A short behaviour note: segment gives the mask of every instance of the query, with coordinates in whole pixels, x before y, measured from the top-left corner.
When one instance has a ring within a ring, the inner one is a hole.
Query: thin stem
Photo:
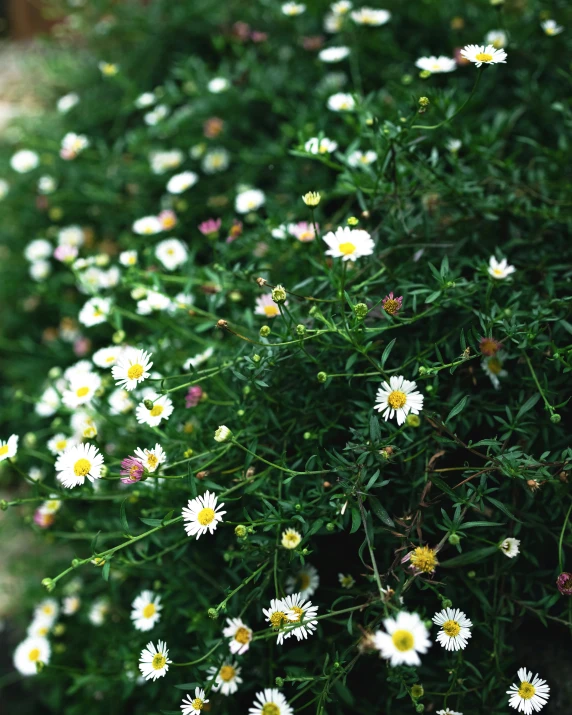
[[[413,125],[410,129],[419,129],[434,130],[448,123],[454,119],[457,115],[461,113],[466,106],[470,101],[475,93],[481,77],[483,69],[481,67],[477,73],[476,79],[474,85],[470,94],[466,100],[456,112],[450,117],[445,119],[439,123],[435,125]]]

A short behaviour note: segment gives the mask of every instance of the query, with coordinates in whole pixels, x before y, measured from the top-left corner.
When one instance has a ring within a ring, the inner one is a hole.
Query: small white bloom
[[[110,409],[110,415],[116,415],[125,414],[134,408],[135,405],[130,396],[129,392],[123,389],[116,389],[109,395],[108,402]]]
[[[11,157],[10,164],[13,170],[21,174],[29,172],[37,168],[40,162],[39,160],[39,156],[36,152],[29,150],[20,150]]]
[[[95,373],[89,372],[76,375],[70,382],[68,389],[64,390],[62,397],[62,401],[64,405],[72,409],[84,404],[90,403],[93,399],[96,392],[101,386],[101,378]]]
[[[546,704],[550,696],[550,688],[543,679],[539,678],[537,673],[533,678],[533,673],[525,668],[519,668],[518,673],[519,683],[511,685],[510,689],[506,692],[510,695],[509,702],[510,706],[526,715],[530,715],[534,712],[539,712]]]
[[[120,253],[119,260],[121,264],[128,267],[137,265],[138,259],[138,255],[136,250],[128,250]]]
[[[49,634],[52,628],[52,624],[40,618],[41,619],[33,619],[29,625],[26,632],[27,637],[42,638],[46,638]]]
[[[173,662],[168,659],[168,651],[166,642],[159,640],[156,648],[152,642],[147,643],[146,648],[142,650],[139,663],[139,668],[143,676],[147,680],[152,679],[153,681],[165,675],[169,668],[169,664]]]
[[[175,270],[186,262],[188,258],[188,253],[184,244],[178,238],[169,238],[158,243],[155,248],[155,255],[167,270],[171,271]]]
[[[307,562],[295,575],[291,575],[287,577],[285,587],[286,593],[290,594],[296,591],[304,598],[312,596],[319,586],[320,580],[318,572],[316,568]]]
[[[35,406],[35,411],[39,416],[46,417],[52,416],[58,409],[61,403],[59,393],[50,385],[41,395]]]
[[[196,369],[203,364],[214,354],[214,350],[211,346],[204,351],[185,361],[183,365],[183,369],[188,370],[192,369]]]
[[[38,178],[38,191],[40,194],[47,195],[51,194],[55,191],[57,187],[57,183],[53,176],[45,175]]]
[[[150,449],[135,448],[134,454],[142,463],[146,470],[151,473],[155,472],[160,466],[160,465],[165,463],[167,458],[163,449],[159,443],[156,443],[154,448]]]
[[[482,360],[481,365],[486,374],[488,375],[495,389],[500,389],[500,378],[508,377],[508,373],[503,367],[506,355],[503,351],[499,351],[496,355],[486,357]]]
[[[273,629],[273,630],[277,632],[277,644],[281,646],[284,640],[292,635],[292,630],[284,631],[283,627],[290,623],[287,614],[288,608],[287,608],[283,599],[272,599],[268,609],[262,609],[263,614]]]
[[[507,557],[512,559],[517,556],[520,552],[520,540],[511,537],[507,537],[499,544],[499,548]]]
[[[97,435],[98,431],[97,426],[92,415],[85,411],[77,409],[71,416],[70,422],[74,435],[78,439],[92,439]]]
[[[471,635],[470,629],[473,625],[470,619],[466,617],[465,613],[458,609],[446,608],[433,616],[433,622],[437,625],[441,627],[436,639],[446,650],[459,650],[465,648]]]
[[[318,612],[318,606],[313,606],[311,602],[305,600],[301,593],[294,593],[285,597],[283,601],[286,609],[287,618],[291,625],[297,623],[301,624],[289,631],[299,640],[307,639],[316,630],[318,621],[315,619]]]
[[[98,324],[105,322],[111,309],[111,301],[107,298],[94,297],[87,301],[82,308],[78,316],[78,321],[87,327],[91,327]]]
[[[81,603],[81,599],[76,595],[65,596],[62,602],[62,613],[68,616],[73,615],[79,610]]]
[[[457,67],[456,60],[445,56],[431,56],[427,57],[421,57],[415,62],[416,66],[423,71],[427,71],[431,73],[446,73],[454,71]]]
[[[58,512],[62,506],[62,502],[53,495],[49,500],[43,502],[39,508],[39,511],[43,514],[52,515]]]
[[[389,384],[384,381],[378,391],[376,397],[376,402],[374,409],[383,413],[384,420],[392,419],[396,416],[398,425],[402,425],[405,421],[409,413],[418,414],[422,410],[424,397],[420,392],[416,391],[417,386],[415,382],[406,380],[403,376],[390,376]]]
[[[70,131],[63,138],[61,143],[60,154],[61,157],[66,160],[73,160],[81,153],[90,146],[90,140],[84,135],[79,135]]]
[[[93,362],[99,367],[104,369],[106,368],[110,368],[116,364],[123,352],[124,348],[117,346],[109,346],[111,347],[101,348],[95,352],[92,357]]]
[[[343,18],[341,15],[337,15],[333,13],[328,13],[324,16],[323,25],[324,31],[333,34],[338,32],[342,30],[343,24]]]
[[[376,9],[367,7],[363,7],[358,10],[351,12],[351,19],[357,24],[371,26],[380,26],[387,23],[391,19],[391,14],[389,11],[382,9]]]
[[[131,620],[132,620],[135,628],[140,631],[146,631],[151,630],[160,619],[160,611],[162,610],[161,597],[149,590],[145,590],[135,598],[132,604]]]
[[[338,578],[340,584],[342,588],[351,589],[355,584],[355,580],[351,574],[347,574],[339,573]]]
[[[563,32],[564,27],[557,24],[555,20],[551,19],[547,19],[547,20],[541,23],[541,27],[547,36],[554,36],[559,34]]]
[[[347,160],[349,165],[353,167],[366,167],[374,163],[377,159],[377,153],[371,150],[364,152],[356,150],[349,155]]]
[[[288,2],[283,4],[281,9],[283,14],[289,16],[297,16],[305,12],[306,8],[306,5],[300,3],[292,2]]]
[[[210,175],[224,171],[228,168],[230,161],[230,153],[225,149],[220,147],[209,150],[203,157],[201,163],[201,168],[205,173]]]
[[[79,103],[80,99],[78,94],[73,92],[60,97],[57,103],[57,109],[60,113],[64,113],[64,114],[68,112]]]
[[[52,454],[57,455],[65,451],[69,447],[75,443],[74,439],[69,437],[62,433],[57,433],[47,442],[47,446],[49,450]]]
[[[351,94],[345,93],[337,93],[328,97],[327,104],[328,108],[332,111],[340,112],[347,111],[352,111],[355,107],[355,99]]]
[[[227,618],[227,625],[223,631],[223,636],[229,639],[229,647],[231,652],[236,655],[242,655],[249,649],[249,645],[252,639],[253,633],[251,629],[239,618],[235,618],[231,619]]]
[[[251,211],[255,211],[264,205],[266,199],[265,198],[265,193],[258,189],[251,189],[241,192],[236,196],[235,203],[235,209],[237,213],[244,214],[248,213]]]
[[[174,150],[164,151],[159,151],[151,153],[149,158],[151,169],[153,173],[159,175],[171,170],[178,168],[184,159],[184,155],[182,151],[175,149]]]
[[[148,398],[153,402],[153,406],[150,410],[145,406],[144,402],[140,402],[136,408],[136,415],[137,421],[141,424],[146,424],[152,427],[158,426],[162,420],[168,420],[174,409],[171,399],[166,395],[157,396],[154,392]]]
[[[219,511],[225,503],[218,504],[217,498],[215,494],[206,490],[205,494],[188,501],[187,507],[182,510],[183,519],[185,523],[185,530],[188,536],[196,536],[197,540],[208,531],[213,534],[226,511]]]
[[[91,444],[77,444],[67,448],[64,452],[59,455],[55,464],[55,468],[58,473],[56,477],[62,484],[65,488],[72,488],[84,484],[86,478],[92,482],[100,478],[103,465],[103,457],[95,446]]]
[[[502,30],[493,30],[488,32],[485,38],[486,45],[491,45],[495,48],[498,49],[502,48],[508,44],[508,38],[506,32]]]
[[[48,261],[44,260],[37,260],[32,262],[29,269],[30,276],[35,280],[39,282],[43,281],[50,275],[51,271],[51,265]]]
[[[100,626],[104,623],[110,609],[108,599],[102,598],[94,601],[88,614],[88,618],[93,625]]]
[[[446,141],[445,146],[451,153],[456,154],[460,149],[462,145],[462,140],[451,138]]]
[[[337,149],[338,145],[335,141],[333,141],[326,137],[321,138],[317,137],[314,137],[305,142],[304,147],[306,152],[316,155],[317,154],[328,154],[333,152]]]
[[[266,689],[256,694],[253,705],[248,712],[249,715],[294,715],[294,710],[288,703],[286,699],[279,690],[273,688],[271,689]]]
[[[70,226],[64,227],[58,231],[58,245],[64,245],[78,248],[82,246],[85,240],[85,234],[82,228],[77,225],[72,225]]]
[[[6,459],[12,458],[16,455],[18,447],[18,443],[19,437],[13,433],[6,441],[0,439],[0,462]]]
[[[146,108],[151,106],[156,102],[156,98],[153,92],[144,92],[135,100],[135,104],[137,108]]]
[[[143,117],[145,123],[149,126],[155,126],[165,118],[168,114],[169,110],[166,105],[157,105],[154,110],[145,114]]]
[[[180,194],[182,193],[196,184],[198,180],[198,175],[191,171],[186,171],[172,176],[167,185],[167,191],[172,194]]]
[[[224,662],[220,668],[213,666],[209,668],[208,673],[210,681],[214,678],[214,683],[212,687],[213,692],[220,692],[226,696],[233,694],[238,691],[238,686],[243,682],[240,676],[241,668],[236,661]]]
[[[39,603],[34,609],[33,620],[37,621],[41,621],[47,624],[51,627],[57,619],[59,614],[59,607],[57,601],[52,598],[46,598]]]
[[[476,64],[476,67],[481,67],[482,64],[487,64],[506,63],[507,53],[501,48],[497,49],[491,44],[485,46],[481,45],[466,45],[461,51],[461,55],[467,60]]]
[[[424,623],[416,613],[409,613],[402,611],[394,618],[388,618],[383,621],[385,631],[377,631],[374,636],[375,646],[380,652],[381,657],[390,661],[390,665],[394,667],[398,665],[419,666],[421,662],[418,653],[425,654],[431,645],[428,637],[429,633]]]
[[[256,306],[254,312],[255,315],[261,315],[267,318],[272,318],[277,317],[280,313],[279,307],[272,299],[271,294],[264,294],[257,297],[255,302]]]
[[[163,231],[163,227],[161,221],[155,216],[145,216],[135,221],[132,226],[132,230],[139,235],[154,235]]]
[[[28,243],[24,251],[24,255],[27,260],[31,262],[49,258],[52,254],[53,250],[52,245],[47,239],[39,238]]]
[[[208,91],[212,93],[217,94],[221,93],[229,89],[230,84],[227,78],[221,77],[215,77],[208,82],[207,87]]]
[[[338,228],[335,233],[331,232],[324,235],[323,238],[328,247],[326,254],[336,258],[342,258],[343,261],[354,261],[358,258],[370,255],[374,252],[375,245],[369,233],[363,230],[351,228],[347,226]]]
[[[341,16],[345,15],[350,11],[354,4],[348,0],[340,0],[337,2],[332,3],[331,8],[332,13],[337,16]]]
[[[232,436],[232,432],[226,425],[222,425],[215,431],[214,440],[218,442],[227,442]]]
[[[345,59],[349,56],[350,52],[350,48],[343,46],[331,46],[333,47],[326,48],[322,50],[318,53],[318,57],[322,62],[329,63],[336,63],[341,61]]]
[[[296,530],[291,528],[287,528],[282,534],[281,539],[281,543],[283,547],[289,550],[295,549],[300,543],[302,539],[301,534]]]
[[[204,704],[209,702],[209,700],[205,698],[205,691],[197,686],[195,689],[194,699],[189,694],[184,698],[181,705],[182,715],[201,715],[201,711],[203,710]]]
[[[13,661],[15,669],[22,675],[26,676],[35,675],[37,671],[36,664],[39,662],[48,664],[50,660],[51,650],[49,642],[46,638],[31,637],[26,639],[17,646],[14,652]]]
[[[142,350],[129,350],[117,357],[117,364],[112,367],[112,375],[117,386],[130,391],[134,390],[138,385],[150,376],[150,370],[154,363],[150,361],[152,354]]]
[[[462,715],[464,714],[457,711],[454,711],[447,708],[448,709],[437,711],[436,715]]]

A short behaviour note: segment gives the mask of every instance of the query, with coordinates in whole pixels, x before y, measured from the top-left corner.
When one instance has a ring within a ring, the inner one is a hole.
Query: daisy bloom
[[[195,385],[190,387],[185,397],[185,408],[191,408],[196,407],[200,402],[204,393],[202,389],[199,385]]]
[[[174,150],[152,152],[149,156],[150,167],[153,173],[159,175],[171,170],[178,168],[184,159],[184,155],[182,151],[178,149],[172,149]]]
[[[117,364],[112,367],[112,375],[118,387],[131,391],[135,389],[137,385],[150,376],[150,370],[153,364],[150,360],[152,354],[142,350],[130,350],[117,359]]]
[[[7,441],[0,440],[0,461],[11,458],[15,456],[17,452],[19,436],[13,434],[9,437]]]
[[[185,245],[179,240],[175,238],[171,238],[158,243],[155,248],[155,255],[167,270],[172,271],[176,269],[187,261],[188,255]]]
[[[425,573],[429,574],[434,572],[436,567],[439,563],[436,556],[436,551],[427,546],[419,546],[409,553],[402,559],[402,563],[410,562],[411,568],[415,573]]]
[[[481,365],[483,369],[489,377],[495,389],[500,389],[500,379],[505,377],[509,374],[503,367],[505,355],[502,351],[491,357],[487,357],[482,361]]]
[[[205,174],[209,174],[209,175],[224,171],[228,168],[230,161],[230,154],[223,148],[217,148],[209,151],[205,154],[201,162],[201,167]]]
[[[11,157],[10,164],[11,168],[18,173],[27,173],[37,168],[40,162],[38,153],[28,150],[20,150]]]
[[[513,684],[507,692],[510,696],[509,701],[509,705],[520,712],[530,715],[534,712],[539,712],[546,704],[549,698],[550,689],[545,680],[541,679],[537,674],[533,676],[533,672],[521,667],[518,671],[519,684]]]
[[[98,350],[93,354],[92,359],[95,364],[96,365],[101,368],[110,368],[115,365],[123,352],[123,348],[119,346],[109,346],[111,347],[102,348]]]
[[[139,667],[141,673],[146,680],[150,679],[154,680],[165,675],[169,668],[168,667],[172,661],[168,659],[168,650],[165,642],[159,640],[156,649],[152,642],[148,643],[145,649],[143,649],[140,656]]]
[[[375,647],[380,651],[381,657],[390,661],[390,665],[394,667],[399,665],[418,666],[422,663],[418,654],[425,654],[431,645],[428,637],[429,633],[422,619],[415,613],[409,613],[402,611],[397,614],[396,618],[388,618],[383,621],[385,631],[377,631],[374,636]]]
[[[241,619],[237,618],[231,619],[227,618],[227,627],[224,628],[222,635],[230,639],[229,643],[229,647],[232,653],[238,655],[242,655],[249,649],[249,645],[252,639],[253,632]]]
[[[294,529],[290,528],[285,530],[282,534],[281,541],[282,546],[287,549],[292,550],[296,548],[301,543],[302,537],[300,533]]]
[[[151,111],[143,115],[144,122],[149,126],[156,126],[160,122],[169,114],[169,109],[166,105],[158,105]]]
[[[558,577],[556,583],[557,587],[559,591],[562,595],[571,596],[572,594],[572,574],[566,572],[562,572]]]
[[[252,707],[248,711],[249,715],[293,715],[294,711],[289,705],[285,697],[281,694],[279,690],[272,688],[257,693]]]
[[[258,296],[255,301],[256,305],[254,312],[255,315],[261,315],[267,318],[272,318],[277,317],[280,313],[279,307],[272,299],[272,294],[263,294],[262,296]]]
[[[506,63],[507,54],[502,48],[496,49],[491,43],[485,46],[479,45],[468,45],[463,48],[460,53],[462,57],[471,62],[475,63],[477,67],[481,67],[482,64],[487,64]]]
[[[142,462],[132,457],[128,457],[122,460],[120,474],[124,478],[120,479],[122,483],[129,484],[140,481],[144,474],[144,468]]]
[[[150,393],[149,397],[137,405],[136,412],[137,421],[141,424],[146,424],[152,427],[158,426],[163,419],[167,421],[174,409],[171,399],[166,395],[159,396],[154,393]],[[153,403],[150,410],[144,403],[149,402]]]
[[[355,168],[358,167],[366,167],[374,163],[377,159],[377,153],[371,150],[364,152],[357,150],[351,153],[348,157],[347,161],[349,165]]]
[[[296,575],[290,575],[286,580],[286,593],[292,593],[295,591],[299,592],[302,597],[309,597],[313,595],[319,586],[320,581],[317,569],[310,564],[307,564],[298,571]]]
[[[349,0],[340,0],[337,2],[332,3],[331,8],[332,13],[337,16],[341,16],[345,15],[350,11],[354,4]]]
[[[119,68],[117,64],[102,61],[98,63],[98,67],[103,76],[115,76],[119,72]]]
[[[227,441],[232,437],[232,433],[230,429],[225,425],[221,425],[216,429],[214,436],[214,440],[220,443]]]
[[[212,534],[216,530],[218,523],[222,521],[222,517],[227,511],[219,511],[224,505],[224,503],[218,504],[216,495],[206,490],[205,494],[188,501],[187,507],[182,509],[182,513],[185,524],[185,530],[188,536],[196,536],[197,540],[208,531]]]
[[[184,698],[181,705],[182,715],[200,715],[205,703],[209,703],[209,699],[205,699],[205,691],[196,686],[194,698],[188,695]]]
[[[427,57],[422,57],[417,60],[415,64],[417,67],[423,71],[432,73],[446,73],[454,71],[457,67],[455,59],[444,56],[431,56]]]
[[[395,297],[392,291],[382,300],[382,307],[385,312],[390,315],[396,315],[400,311],[402,306],[403,296]]]
[[[435,639],[447,650],[459,650],[465,648],[471,635],[470,629],[473,625],[470,619],[466,617],[465,613],[457,609],[447,608],[433,615],[433,622],[437,625],[442,627]]]
[[[337,143],[326,137],[321,138],[317,137],[314,137],[305,142],[304,147],[306,152],[316,155],[319,154],[327,154],[331,153],[337,149]]]
[[[144,449],[136,448],[134,452],[135,456],[140,460],[147,471],[151,473],[155,472],[161,464],[165,463],[167,458],[163,449],[159,443],[156,443],[154,448],[150,449]]]
[[[490,256],[489,262],[488,273],[494,278],[498,280],[502,280],[506,278],[516,270],[514,266],[508,264],[507,259],[503,258],[499,263],[494,256]]]
[[[79,135],[70,131],[62,139],[60,150],[60,157],[65,160],[73,160],[81,153],[90,146],[90,140],[84,135]]]
[[[55,514],[45,513],[39,508],[35,510],[33,518],[35,524],[44,529],[51,527],[55,521]],[[44,635],[43,633],[39,635]]]
[[[241,670],[236,661],[226,662],[219,668],[213,666],[207,671],[210,679],[215,681],[212,687],[213,692],[220,692],[226,696],[233,694],[238,690],[238,686],[243,682],[239,675]]]
[[[65,488],[71,488],[84,484],[86,478],[92,482],[96,479],[100,478],[103,465],[103,457],[95,446],[91,444],[81,444],[71,446],[58,456],[55,464],[55,468],[58,473],[57,478]]]
[[[146,108],[153,105],[156,100],[156,98],[153,92],[143,92],[135,101],[135,106],[138,108]]]
[[[52,254],[52,244],[45,239],[39,238],[28,243],[24,251],[24,255],[27,260],[31,262],[38,260],[49,258]]]
[[[133,401],[131,400],[129,392],[123,389],[115,389],[109,396],[108,401],[110,408],[110,414],[115,415],[124,414],[132,410],[135,405]]]
[[[76,595],[65,596],[62,602],[62,613],[67,616],[73,615],[79,610],[81,603],[81,599]]]
[[[57,601],[51,598],[48,598],[41,601],[34,610],[33,620],[37,621],[41,621],[47,624],[51,627],[55,622],[59,614],[59,607]]]
[[[337,93],[328,97],[327,104],[328,108],[332,111],[340,112],[347,111],[352,111],[355,107],[355,100],[351,94],[343,93]]]
[[[93,625],[98,626],[102,626],[110,609],[108,599],[103,598],[94,601],[89,611],[88,618]]]
[[[296,16],[301,14],[305,12],[306,8],[304,4],[293,2],[287,2],[282,5],[281,9],[283,14],[289,16]]]
[[[349,56],[350,52],[350,47],[342,46],[333,47],[325,48],[318,53],[318,58],[322,61],[326,63],[334,63],[339,62],[343,60]]]
[[[358,10],[351,12],[351,18],[356,24],[372,26],[380,26],[387,23],[391,19],[391,14],[389,11],[382,9],[375,9],[367,7],[363,7]]]
[[[280,645],[283,643],[284,639],[290,637],[292,631],[283,632],[283,626],[289,623],[289,619],[287,615],[287,608],[283,599],[272,599],[269,609],[262,609],[264,615],[266,619],[270,624],[273,630],[277,632],[277,644]]]
[[[41,619],[34,619],[30,624],[27,629],[27,637],[45,638],[49,635],[52,625],[52,624]]]
[[[185,361],[183,368],[188,371],[191,368],[195,369],[206,362],[214,353],[214,350],[211,346],[204,351]]]
[[[133,224],[132,227],[133,232],[139,235],[154,235],[163,231],[163,227],[160,220],[155,216],[147,216],[136,220]]]
[[[147,631],[153,628],[156,623],[160,620],[160,612],[162,608],[160,603],[161,597],[149,590],[145,590],[135,598],[132,604],[131,620],[132,620],[135,628],[140,631]]]
[[[257,210],[265,204],[265,195],[260,189],[248,189],[250,190],[243,191],[238,194],[235,200],[235,209],[237,213],[244,214]]]
[[[296,224],[290,224],[287,231],[298,240],[301,242],[309,242],[314,240],[316,236],[314,225],[307,222],[299,222]],[[316,225],[316,229],[319,229],[319,225]]]
[[[53,495],[52,494],[52,498],[42,503],[38,510],[45,514],[52,515],[58,512],[62,506],[62,502]]]
[[[172,194],[180,194],[182,193],[196,184],[198,180],[198,175],[191,171],[186,171],[171,177],[167,185],[167,191]]]
[[[199,224],[198,228],[201,233],[206,236],[217,237],[222,223],[221,219],[215,219],[217,220],[211,218]]]
[[[286,609],[286,614],[290,623],[297,623],[301,624],[288,632],[296,636],[297,640],[305,639],[315,631],[317,627],[317,621],[315,618],[318,612],[318,607],[312,605],[312,601],[305,601],[301,593],[296,593],[291,595],[287,595],[283,602]]]
[[[419,414],[423,407],[424,396],[416,390],[417,384],[413,381],[408,381],[402,376],[391,376],[389,382],[383,382],[376,395],[376,402],[374,409],[383,413],[382,415],[386,421],[396,416],[398,425],[402,425],[405,421],[409,413],[415,414]]]
[[[13,661],[15,669],[22,675],[27,676],[37,674],[37,663],[49,663],[51,652],[50,644],[46,638],[38,637],[30,637],[19,644],[14,651]]]
[[[32,278],[37,281],[42,281],[46,279],[51,273],[51,266],[49,262],[44,260],[39,260],[33,262],[30,266],[29,273]]]
[[[38,179],[38,192],[41,194],[48,195],[54,192],[57,187],[57,182],[52,176],[46,175],[42,176]],[[2,192],[0,188],[0,198]]]
[[[64,114],[68,112],[75,106],[79,103],[80,99],[78,93],[69,93],[59,98],[56,105],[59,112]]]
[[[78,317],[79,322],[87,327],[91,327],[98,324],[105,322],[109,314],[111,307],[111,301],[107,298],[94,297],[88,300],[84,305],[80,311]]]
[[[441,710],[437,711],[436,715],[462,715],[464,714],[457,711],[455,711],[448,709],[444,709],[446,710]]]
[[[456,154],[460,150],[462,146],[462,140],[451,138],[446,141],[445,146],[452,154]]]
[[[506,33],[502,30],[493,30],[488,32],[485,38],[486,45],[492,45],[494,48],[499,49],[503,48],[508,42],[508,38]]]
[[[349,574],[338,573],[338,579],[341,587],[347,589],[351,589],[355,584],[355,579]]]
[[[88,372],[76,375],[70,381],[68,389],[63,391],[62,398],[63,404],[72,409],[82,405],[90,403],[94,397],[96,392],[101,387],[101,378],[95,373]]]
[[[499,548],[507,557],[512,559],[517,556],[520,552],[520,540],[511,537],[507,537],[499,544]]]
[[[358,258],[372,254],[374,250],[375,245],[369,233],[360,229],[353,229],[347,226],[345,227],[339,227],[335,232],[329,232],[322,237],[328,248],[326,254],[336,258],[341,257],[343,261],[354,261]]]
[[[138,261],[138,255],[136,250],[129,250],[119,253],[119,262],[123,265],[127,267],[133,266],[137,265]]]
[[[557,24],[555,20],[551,19],[548,19],[541,23],[541,27],[545,34],[549,36],[554,36],[564,31],[564,27]]]

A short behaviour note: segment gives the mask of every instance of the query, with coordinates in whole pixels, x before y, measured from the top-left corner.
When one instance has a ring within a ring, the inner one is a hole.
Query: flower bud
[[[412,428],[417,428],[421,425],[421,421],[419,417],[420,416],[410,413],[407,415],[406,422],[407,426],[414,427]]]
[[[442,602],[442,607],[445,608],[451,608],[452,606],[452,601],[448,599],[443,599]]]
[[[305,325],[299,324],[296,327],[296,334],[301,337],[305,335],[306,331]]]
[[[145,408],[149,410],[150,412],[153,408],[153,403],[151,400],[147,399],[146,399],[143,404],[144,404]]]
[[[560,423],[561,419],[561,417],[559,414],[555,413],[553,413],[550,418],[551,423],[556,424]]]
[[[321,383],[325,383],[327,380],[328,375],[324,372],[322,371],[317,374],[317,380]]]
[[[422,685],[418,684],[416,684],[412,686],[411,691],[411,697],[418,699],[418,698],[423,697],[424,693],[424,689]]]
[[[450,534],[448,538],[448,542],[452,545],[457,545],[461,542],[461,538],[458,534],[452,533],[454,534]]]
[[[276,686],[280,688],[284,686],[284,682],[283,678],[279,677],[276,677],[275,682]]]
[[[286,291],[282,285],[278,285],[271,291],[271,296],[273,301],[278,304],[282,304],[286,302],[287,296]]]
[[[268,325],[263,325],[260,329],[258,334],[262,337],[266,337],[271,333],[271,329]]]
[[[49,370],[48,374],[49,378],[54,380],[60,377],[62,373],[61,367],[55,366]]]
[[[368,306],[364,303],[359,303],[354,306],[354,312],[357,318],[361,320],[365,318],[368,313]]]
[[[54,590],[55,586],[55,582],[50,578],[45,578],[41,581],[41,585],[45,587],[48,592],[52,592]]]
[[[416,712],[419,713],[423,713],[425,710],[425,705],[420,703],[416,705]]]
[[[245,538],[247,535],[247,530],[245,526],[243,525],[237,525],[235,528],[235,535],[239,538]]]
[[[359,219],[353,216],[347,219],[347,224],[350,226],[355,226],[359,224]]]
[[[208,617],[214,620],[218,619],[218,613],[217,609],[213,608],[209,608],[207,612]]]
[[[214,437],[215,441],[220,442],[226,442],[232,437],[232,433],[230,429],[224,425],[219,426],[215,433]]]
[[[6,500],[2,499],[1,501],[0,499],[0,511],[6,511],[8,508],[8,503]]]
[[[561,594],[568,596],[572,596],[572,574],[568,572],[562,572],[558,577],[556,583],[558,589]]]
[[[319,204],[321,199],[321,195],[317,192],[307,192],[302,198],[304,202],[307,206],[314,207]]]
[[[254,354],[252,357],[252,361],[256,363],[259,363],[261,359],[261,356],[258,354]]]
[[[329,532],[333,532],[335,529],[335,524],[331,522],[328,522],[326,525],[326,530]]]
[[[120,344],[125,340],[126,334],[124,330],[116,330],[112,336],[112,340],[114,344]]]

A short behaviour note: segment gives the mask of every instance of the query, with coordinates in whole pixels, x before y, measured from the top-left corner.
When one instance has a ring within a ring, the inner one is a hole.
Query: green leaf
[[[108,581],[110,573],[111,561],[112,560],[108,559],[102,568],[102,576],[105,581]]]
[[[517,422],[524,414],[530,410],[536,405],[540,398],[540,394],[536,393],[531,397],[522,405],[517,414],[516,418]]]
[[[125,504],[129,497],[127,497],[121,502],[120,509],[120,520],[122,528],[126,536],[130,538],[130,533],[129,526],[126,514]]]
[[[373,413],[370,418],[369,430],[370,434],[370,438],[371,442],[375,444],[380,440],[381,436],[381,432],[378,417]]]
[[[466,395],[456,404],[449,413],[444,423],[446,423],[453,417],[460,413],[464,408],[470,396]]]
[[[90,548],[93,555],[96,553],[96,547],[98,538],[101,532],[101,530],[99,530],[94,537],[91,542]]]
[[[394,527],[395,526],[394,522],[391,518],[388,513],[385,509],[381,504],[377,498],[373,497],[368,497],[368,503],[372,510],[375,515],[385,524],[390,527]]]
[[[351,512],[352,521],[351,526],[350,533],[354,533],[360,528],[361,522],[361,517],[359,509],[356,507],[352,507]]]
[[[154,527],[161,526],[162,524],[162,519],[148,518],[139,517],[140,521],[149,526]]]
[[[506,523],[497,522],[477,521],[472,522],[462,523],[461,529],[475,528],[482,527],[487,527],[506,526]]]
[[[432,483],[433,483],[442,491],[446,493],[450,496],[456,501],[463,501],[459,497],[441,478],[434,474],[431,474],[429,477]]]
[[[483,561],[497,551],[499,547],[493,546],[489,547],[486,547],[466,552],[445,562],[440,562],[440,566],[443,568],[453,568],[467,565]]]
[[[502,502],[492,497],[487,496],[488,501],[494,505],[500,510],[513,520],[519,523],[524,523],[514,515],[512,513]]]
[[[381,360],[381,364],[382,368],[384,367],[385,363],[389,356],[396,341],[395,337],[386,347],[382,355]]]

